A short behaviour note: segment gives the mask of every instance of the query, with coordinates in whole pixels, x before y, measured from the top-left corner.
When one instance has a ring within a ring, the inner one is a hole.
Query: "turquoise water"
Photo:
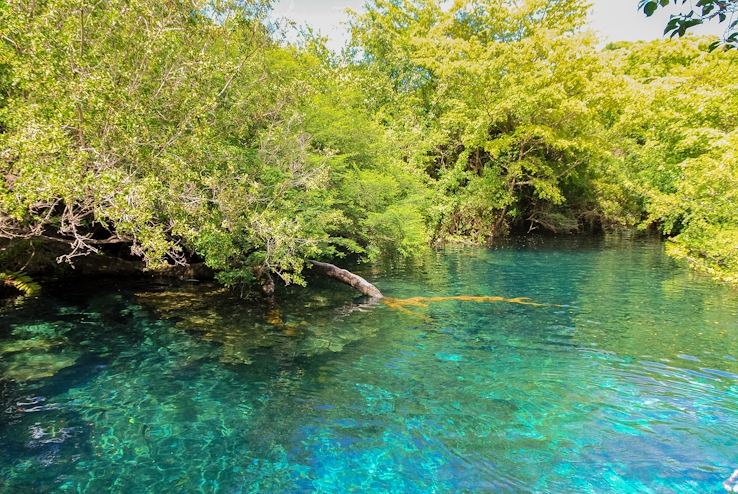
[[[243,300],[206,282],[181,284],[92,282],[45,287],[43,295],[0,309],[0,491],[116,493],[471,492],[724,493],[723,483],[738,466],[738,292],[695,274],[666,257],[659,241],[611,237],[511,241],[494,249],[447,249],[433,253],[422,265],[353,266],[390,297],[475,296],[527,297],[546,306],[447,300],[409,308],[415,315],[364,300],[346,287],[328,280],[313,280],[309,289],[284,288],[273,303]]]

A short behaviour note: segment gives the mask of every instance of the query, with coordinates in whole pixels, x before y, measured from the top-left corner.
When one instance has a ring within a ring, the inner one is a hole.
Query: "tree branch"
[[[334,278],[351,286],[367,296],[375,298],[383,298],[382,292],[363,278],[347,270],[339,268],[332,264],[320,262],[313,260],[306,261],[313,266],[313,270],[320,274]]]

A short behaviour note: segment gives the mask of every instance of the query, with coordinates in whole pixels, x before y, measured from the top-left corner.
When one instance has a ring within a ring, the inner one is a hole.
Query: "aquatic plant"
[[[33,295],[37,293],[41,290],[41,286],[29,276],[21,271],[7,273],[5,272],[0,272],[0,283],[18,290],[22,292],[26,295]]]
[[[449,301],[467,301],[481,303],[491,303],[502,302],[542,307],[547,306],[559,306],[555,304],[543,304],[534,302],[526,297],[507,298],[496,296],[443,296],[439,297],[413,297],[404,299],[388,298],[382,298],[381,302],[392,309],[398,310],[412,316],[427,319],[426,317],[410,310],[406,307],[413,307],[428,308],[429,303]]]

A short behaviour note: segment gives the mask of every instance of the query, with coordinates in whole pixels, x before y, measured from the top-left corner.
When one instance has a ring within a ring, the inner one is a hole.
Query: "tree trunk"
[[[334,278],[353,287],[363,294],[370,297],[377,298],[384,298],[379,289],[361,277],[346,270],[338,267],[332,264],[310,260],[306,261],[313,265],[313,270],[318,273],[324,275]]]

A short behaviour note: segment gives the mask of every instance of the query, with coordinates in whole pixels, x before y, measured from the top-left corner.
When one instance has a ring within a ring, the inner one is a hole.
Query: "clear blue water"
[[[659,241],[611,237],[512,241],[495,249],[444,249],[417,265],[353,266],[391,297],[479,295],[526,297],[549,306],[449,301],[410,308],[421,318],[358,298],[347,286],[314,279],[309,288],[284,288],[273,303],[242,300],[207,283],[182,284],[93,282],[47,286],[41,296],[0,309],[0,492],[174,493],[411,492],[724,493],[722,484],[738,466],[738,292],[697,275],[665,256]]]

